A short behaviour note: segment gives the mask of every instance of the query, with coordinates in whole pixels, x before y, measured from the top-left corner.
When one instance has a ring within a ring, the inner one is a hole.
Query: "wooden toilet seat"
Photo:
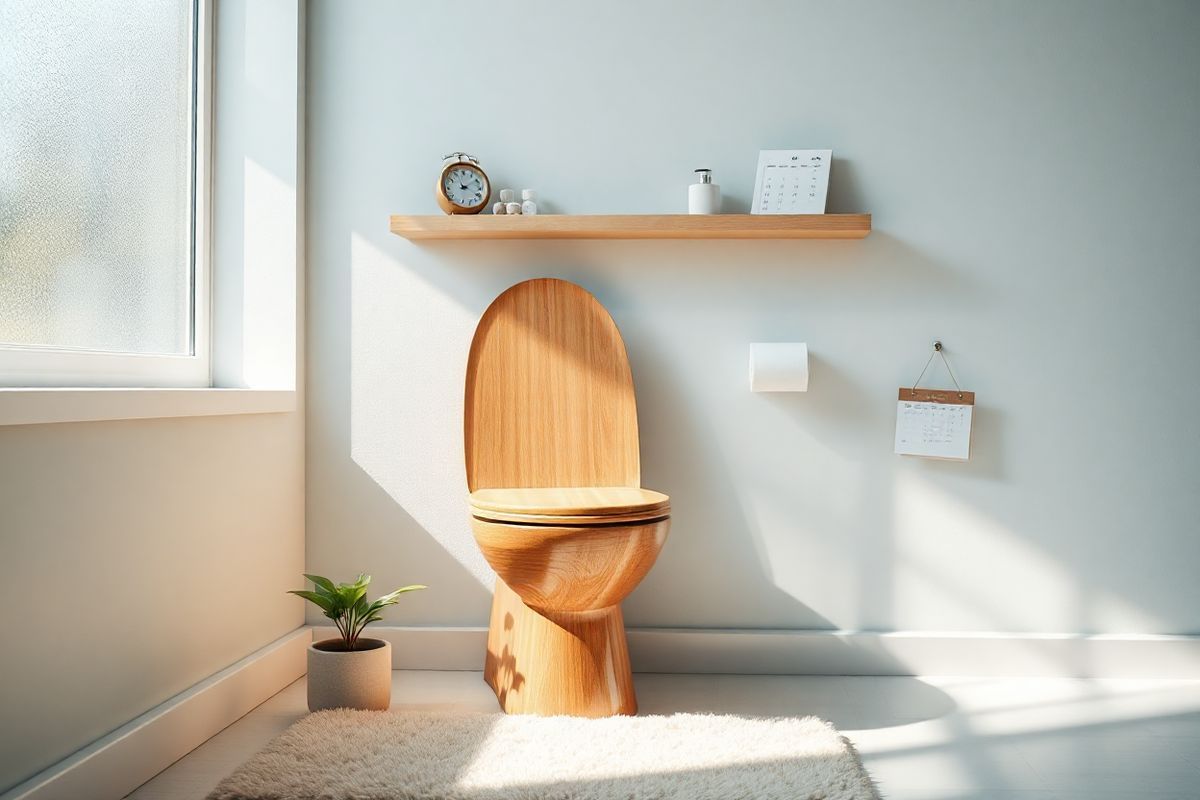
[[[506,713],[599,716],[636,713],[637,706],[620,603],[651,569],[670,531],[670,501],[666,495],[641,488],[637,408],[632,375],[621,335],[608,311],[583,288],[563,280],[542,278],[521,282],[499,295],[480,318],[468,357],[464,401],[464,451],[472,534],[497,576],[483,674]]]
[[[497,522],[554,525],[589,525],[645,522],[670,516],[670,501],[667,495],[655,491],[632,487],[605,487],[494,488],[477,490],[469,496],[470,511],[475,518]]]

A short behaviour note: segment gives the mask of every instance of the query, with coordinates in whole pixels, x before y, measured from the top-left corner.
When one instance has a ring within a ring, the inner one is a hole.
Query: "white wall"
[[[303,564],[302,471],[303,446],[300,413],[0,427],[0,560],[5,578],[0,583],[0,676],[0,787],[7,788],[303,623],[299,604],[283,592],[295,586]]]
[[[309,266],[308,569],[342,578],[373,571],[381,591],[412,580],[431,585],[387,614],[392,623],[484,625],[492,581],[468,533],[462,460],[462,382],[469,340],[482,309],[505,287],[533,275],[564,276],[595,292],[624,331],[639,396],[645,485],[672,494],[675,527],[656,567],[625,605],[632,626],[677,626],[1200,633],[1200,491],[1199,357],[1200,212],[1200,7],[1188,2],[622,3],[312,3],[309,30]],[[555,212],[681,212],[693,167],[713,167],[731,211],[747,210],[759,148],[833,147],[830,211],[872,211],[876,230],[863,242],[458,243],[418,246],[387,233],[388,213],[437,213],[431,189],[443,154],[462,148],[480,157],[497,186],[536,187]],[[916,378],[934,337],[942,338],[965,386],[979,393],[973,459],[966,464],[901,459],[891,454],[896,390]],[[811,391],[800,395],[751,395],[745,385],[749,342],[806,340],[813,356]]]

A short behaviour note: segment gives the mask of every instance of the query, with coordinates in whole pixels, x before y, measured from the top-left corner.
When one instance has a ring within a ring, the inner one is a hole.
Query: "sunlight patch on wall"
[[[351,335],[350,440],[351,458],[443,548],[485,586],[490,588],[495,578],[475,544],[469,525],[463,449],[463,398],[466,361],[476,321],[472,313],[361,236],[351,234]]]
[[[1044,631],[1086,631],[1130,624],[1131,629],[1154,630],[1162,624],[1105,588],[1080,582],[1080,565],[1058,562],[1032,542],[908,469],[896,473],[895,496],[895,537],[896,569],[894,595],[897,616],[939,620],[938,627],[945,630]]]
[[[746,414],[747,436],[774,443],[772,448],[753,448],[753,459],[745,459],[737,473],[750,478],[738,495],[766,576],[779,589],[837,626],[852,624],[858,614],[856,592],[846,590],[856,585],[860,568],[853,556],[852,533],[863,510],[865,477],[861,465],[811,436],[778,407],[765,407],[754,415]]]
[[[896,554],[895,599],[898,617],[910,615],[938,620],[938,627],[947,630],[1075,630],[1071,617],[1078,588],[1068,571],[995,521],[910,471],[898,470],[895,476],[895,548]],[[1012,608],[1027,605],[1031,598],[1042,609],[1037,619],[1023,617]],[[1024,603],[1009,602],[1020,597]]]

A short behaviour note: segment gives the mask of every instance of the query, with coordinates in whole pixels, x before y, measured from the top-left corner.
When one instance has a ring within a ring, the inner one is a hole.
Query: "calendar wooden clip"
[[[951,404],[974,405],[976,393],[967,391],[925,389],[913,388],[901,388],[899,391],[898,400],[903,401]]]
[[[969,456],[973,406],[975,402],[975,393],[962,390],[944,353],[941,341],[934,341],[934,348],[924,368],[912,387],[899,389],[898,396],[895,453],[953,460],[967,460]],[[955,385],[955,390],[921,389],[919,384],[936,355],[941,357]]]

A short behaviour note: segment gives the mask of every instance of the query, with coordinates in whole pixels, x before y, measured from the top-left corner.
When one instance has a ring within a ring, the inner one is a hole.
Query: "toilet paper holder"
[[[752,392],[807,392],[809,377],[807,344],[795,342],[774,342],[772,343],[752,343],[750,347],[749,370],[749,384]]]

